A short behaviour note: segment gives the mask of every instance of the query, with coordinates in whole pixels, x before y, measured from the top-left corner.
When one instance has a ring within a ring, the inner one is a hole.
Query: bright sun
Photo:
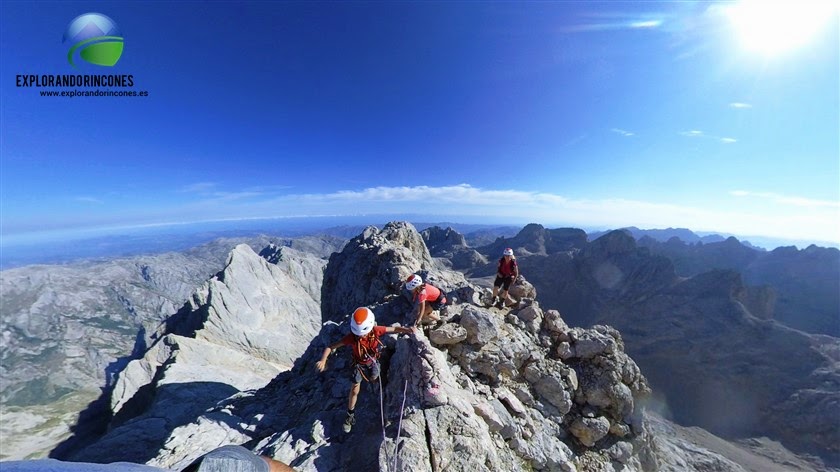
[[[726,13],[740,39],[741,45],[750,52],[771,56],[780,55],[806,45],[829,21],[837,21],[835,16],[840,2],[836,0],[742,0],[726,8]]]

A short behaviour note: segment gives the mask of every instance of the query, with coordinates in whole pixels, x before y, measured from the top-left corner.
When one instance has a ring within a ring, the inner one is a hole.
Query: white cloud
[[[840,208],[840,201],[819,200],[795,196],[789,196],[768,192],[756,192],[741,190],[730,191],[731,195],[738,197],[752,197],[770,200],[777,204],[788,205],[803,207],[818,208],[822,207],[833,208]]]
[[[699,138],[710,139],[718,141],[725,144],[731,144],[737,142],[737,138],[728,137],[724,137],[712,135],[708,134],[703,131],[699,130],[691,130],[687,131],[683,131],[679,133],[680,135],[691,138]]]
[[[736,234],[775,237],[784,239],[840,242],[840,206],[836,203],[770,194],[761,194],[740,190],[731,193],[734,197],[760,196],[774,199],[773,204],[756,207],[753,201],[742,204],[728,202],[726,207],[699,207],[619,198],[597,199],[574,199],[553,193],[505,189],[485,189],[463,183],[458,185],[433,187],[429,186],[374,187],[325,193],[292,194],[245,200],[226,200],[210,199],[181,210],[193,214],[206,214],[211,211],[218,218],[254,218],[319,215],[427,214],[441,216],[486,218],[488,223],[508,222],[512,224],[538,222],[548,225],[568,225],[588,227],[619,227],[623,226],[656,227],[688,227],[697,231],[713,231]]]
[[[635,135],[635,133],[623,129],[617,128],[612,128],[611,131],[618,134],[626,137],[630,137]]]
[[[534,221],[549,226],[563,225],[610,228],[633,226],[653,228],[686,227],[696,230],[804,241],[840,243],[840,202],[740,189],[729,192],[733,198],[717,206],[695,206],[620,198],[571,198],[555,193],[523,190],[482,188],[463,183],[449,186],[381,186],[322,193],[301,193],[257,192],[252,189],[210,193],[203,199],[151,213],[147,212],[131,216],[132,222],[126,220],[129,214],[111,219],[114,225],[184,223],[194,222],[212,214],[212,220],[239,220],[305,216],[402,215],[408,214],[471,219],[493,223],[523,224]],[[93,197],[78,197],[93,204]]]
[[[663,21],[661,20],[646,20],[642,21],[638,21],[632,22],[629,24],[629,28],[640,29],[656,28],[662,25]]]
[[[100,199],[94,197],[86,196],[79,196],[74,198],[75,201],[88,204],[100,204],[98,205],[104,204],[104,201]]]
[[[416,203],[424,205],[441,204],[456,204],[474,206],[491,206],[538,205],[544,206],[561,204],[567,202],[565,198],[553,194],[510,190],[486,190],[474,187],[468,184],[439,187],[422,186],[408,187],[374,187],[357,191],[353,190],[342,191],[326,194],[314,194],[294,195],[280,199],[292,198],[310,202],[333,203],[347,202]]]
[[[581,15],[585,19],[581,23],[564,28],[563,31],[568,32],[591,32],[621,30],[648,30],[657,29],[665,23],[666,15],[662,14],[637,15],[618,12],[603,12]]]
[[[741,102],[733,102],[728,105],[732,108],[739,109],[747,109],[752,108],[752,105],[747,103]]]

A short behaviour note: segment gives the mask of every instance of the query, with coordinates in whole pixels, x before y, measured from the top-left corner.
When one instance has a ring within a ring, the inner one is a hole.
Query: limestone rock
[[[153,337],[156,341],[141,359],[133,360],[118,378],[111,396],[112,418],[109,432],[94,445],[73,452],[72,459],[99,461],[129,460],[147,462],[151,450],[158,448],[169,439],[178,425],[191,421],[218,402],[239,392],[262,387],[280,372],[288,369],[304,350],[318,329],[318,295],[324,261],[283,247],[283,261],[275,265],[260,257],[247,245],[239,245],[231,252],[226,268],[196,291],[182,310],[162,324]],[[118,446],[133,437],[131,448]]]
[[[456,344],[467,339],[467,330],[461,325],[454,323],[447,323],[440,327],[431,331],[429,336],[432,343],[439,345],[447,345]]]
[[[562,335],[569,331],[569,327],[563,319],[557,310],[548,310],[544,312],[545,325],[547,330],[555,335]]]
[[[340,431],[347,404],[352,365],[346,348],[329,357],[324,373],[314,367],[325,347],[349,332],[346,321],[355,306],[370,306],[382,326],[401,323],[410,305],[401,294],[401,281],[416,271],[451,294],[480,290],[433,259],[415,229],[406,223],[391,223],[381,231],[370,227],[329,259],[320,292],[310,283],[293,284],[293,279],[277,285],[295,289],[304,308],[320,294],[320,309],[308,314],[317,321],[315,330],[287,371],[264,358],[273,351],[259,346],[250,349],[234,332],[223,343],[221,339],[229,329],[253,330],[266,308],[280,305],[261,284],[277,270],[253,260],[216,278],[210,285],[213,295],[193,297],[197,308],[171,321],[144,358],[127,368],[117,407],[120,414],[111,432],[84,452],[100,451],[97,460],[134,460],[178,470],[203,452],[224,443],[244,443],[254,450],[284,461],[301,471],[388,470],[413,471],[485,471],[508,470],[637,472],[675,469],[677,463],[699,472],[707,462],[733,472],[725,458],[705,449],[655,436],[643,413],[642,402],[651,393],[640,370],[624,350],[622,335],[608,325],[570,329],[557,312],[542,312],[540,305],[524,298],[506,319],[459,299],[446,309],[447,324],[431,332],[428,340],[422,333],[384,336],[381,384],[363,384],[356,410],[356,425],[348,435]],[[282,273],[305,277],[318,272],[307,261],[291,262],[295,253],[284,248],[266,253]],[[226,300],[240,308],[222,320],[214,320],[225,310],[216,304]],[[462,337],[466,338],[451,345],[432,341]],[[261,377],[272,371],[273,378],[260,388]],[[167,411],[182,403],[190,406],[179,412]]]
[[[537,299],[537,292],[535,287],[526,279],[524,275],[520,273],[519,277],[517,277],[516,282],[509,288],[509,295],[515,300],[520,300],[524,298]]]
[[[570,428],[571,433],[584,445],[590,447],[594,446],[596,442],[604,437],[608,434],[610,425],[609,420],[603,417],[589,418],[584,417],[576,419],[571,425]]]
[[[468,247],[465,237],[450,227],[445,229],[435,226],[423,230],[421,234],[431,254],[435,257],[440,257],[448,259],[451,263],[454,269],[465,270],[487,263],[487,259],[476,250]]]
[[[540,305],[558,309],[569,324],[579,326],[610,325],[621,331],[629,352],[656,388],[667,397],[668,405],[678,421],[699,426],[728,437],[767,435],[803,453],[816,454],[833,464],[840,464],[840,428],[830,427],[823,420],[840,416],[840,403],[834,401],[837,389],[825,388],[840,383],[840,371],[834,367],[840,341],[793,330],[771,319],[785,304],[790,317],[796,317],[800,327],[840,326],[837,308],[840,250],[780,248],[762,256],[732,240],[692,249],[637,244],[629,234],[615,230],[567,254],[533,255],[519,258],[522,271],[538,290]],[[598,334],[577,347],[560,326],[555,334],[550,327],[551,318],[546,314],[545,328],[555,341],[568,342],[571,352],[562,346],[554,352],[565,362],[574,363],[582,355],[595,360],[610,348],[610,340]],[[772,291],[749,284],[781,283],[790,298],[773,300]],[[798,294],[807,284],[814,297],[806,301]],[[606,396],[626,396],[620,392],[595,388]],[[792,278],[799,278],[797,290],[792,290]],[[635,368],[623,365],[630,377]]]
[[[493,339],[498,338],[500,333],[498,323],[496,317],[486,311],[473,307],[468,307],[462,312],[460,324],[466,329],[467,335],[467,341],[474,344],[485,344]]]

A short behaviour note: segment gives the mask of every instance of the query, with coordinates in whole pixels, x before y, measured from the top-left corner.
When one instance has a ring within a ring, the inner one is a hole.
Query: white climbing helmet
[[[421,285],[423,281],[421,277],[415,274],[411,274],[413,275],[409,276],[405,283],[405,287],[409,290],[413,290]]]
[[[503,252],[503,255],[506,256],[513,256],[513,249],[511,248],[505,248]]]
[[[371,331],[375,324],[375,317],[373,312],[369,309],[365,307],[359,307],[354,312],[350,320],[351,331],[357,336],[361,336],[365,335]]]

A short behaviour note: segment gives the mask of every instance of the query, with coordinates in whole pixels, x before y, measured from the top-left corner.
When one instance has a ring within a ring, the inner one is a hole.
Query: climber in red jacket
[[[374,313],[366,307],[358,307],[349,320],[352,333],[347,334],[341,339],[325,348],[321,359],[315,364],[319,372],[325,371],[327,359],[331,352],[344,345],[351,346],[353,362],[352,383],[348,401],[348,413],[343,426],[344,432],[350,432],[355,422],[354,411],[363,378],[371,383],[379,380],[380,370],[379,357],[383,345],[380,339],[382,335],[391,333],[410,334],[416,332],[416,328],[411,328],[376,326]]]
[[[435,322],[440,320],[440,316],[433,311],[439,310],[448,302],[442,290],[428,283],[424,283],[421,277],[415,274],[413,274],[407,278],[404,287],[412,293],[412,300],[414,304],[414,309],[412,313],[415,327],[425,323]]]
[[[497,272],[493,288],[492,297],[489,306],[495,305],[498,308],[511,305],[513,301],[509,299],[509,289],[515,282],[519,275],[519,269],[512,248],[504,248],[503,255],[498,261]],[[501,297],[497,298],[501,287]]]

